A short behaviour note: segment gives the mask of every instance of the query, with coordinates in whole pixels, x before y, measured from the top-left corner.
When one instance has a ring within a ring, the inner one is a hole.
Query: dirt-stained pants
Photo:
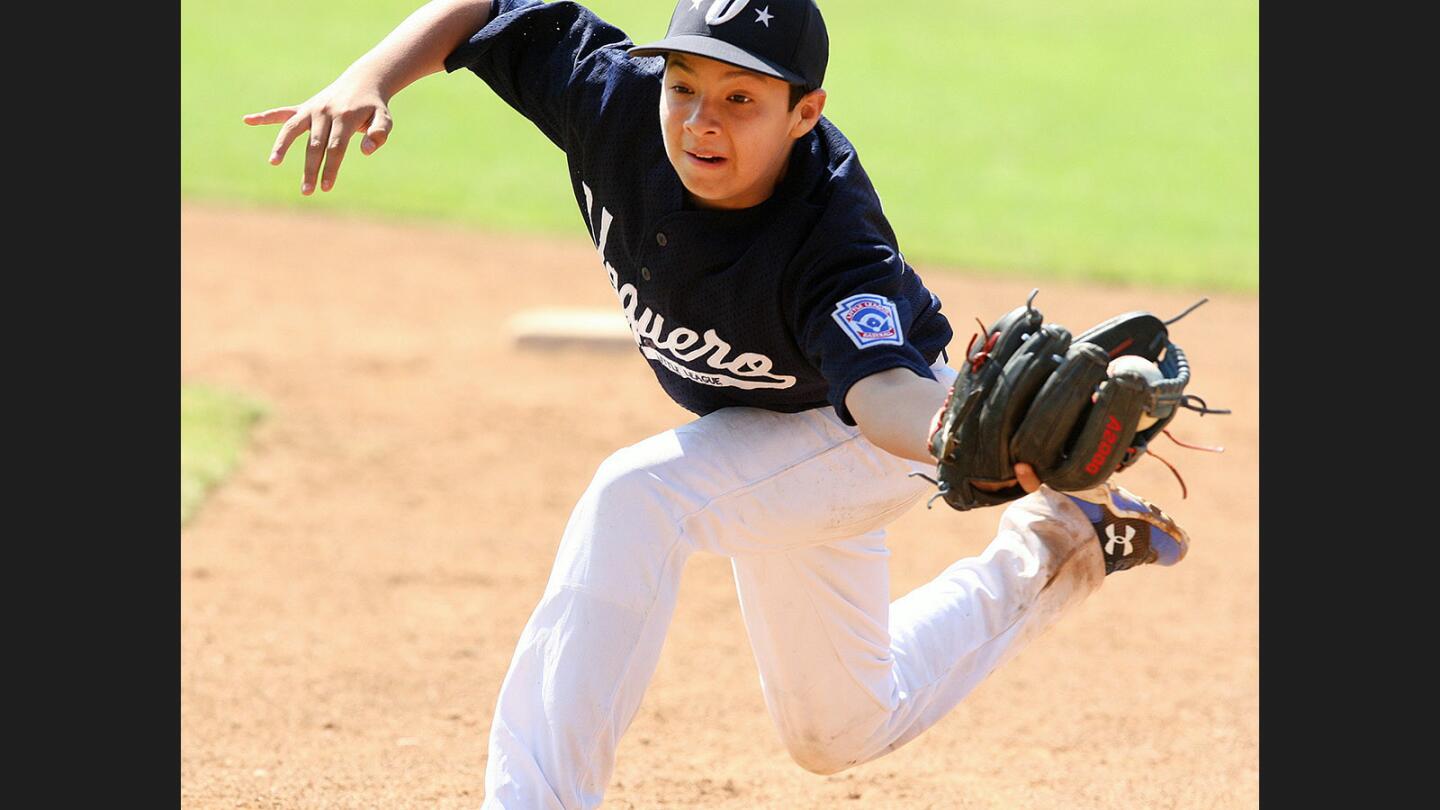
[[[873,759],[906,743],[947,713],[985,677],[1101,584],[1103,557],[1090,524],[1070,500],[1046,487],[1003,508],[997,535],[980,556],[957,561],[933,580],[891,603],[885,527],[934,488],[907,473],[934,469],[881,451],[827,408],[792,414],[731,407],[618,451],[603,463],[569,519],[546,590],[524,629],[499,695],[490,736],[484,808],[592,808],[599,805],[612,774],[617,743],[632,721],[657,665],[686,560],[697,550],[731,558],[740,604],[756,660],[766,705],[789,752],[801,766],[828,774]],[[955,372],[938,364],[934,372],[948,385]]]

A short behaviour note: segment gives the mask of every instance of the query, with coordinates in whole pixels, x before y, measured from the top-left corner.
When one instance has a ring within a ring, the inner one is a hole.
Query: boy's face
[[[825,91],[819,88],[803,97],[793,110],[789,108],[790,85],[785,81],[704,57],[671,52],[667,57],[660,106],[660,118],[666,154],[697,207],[734,210],[754,206],[768,199],[787,168],[792,144],[817,124],[825,102]]]

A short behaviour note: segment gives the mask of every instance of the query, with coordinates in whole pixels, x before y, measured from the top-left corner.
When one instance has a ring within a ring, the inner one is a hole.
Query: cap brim
[[[700,35],[678,35],[640,46],[635,46],[627,50],[627,54],[633,57],[661,56],[669,52],[686,53],[710,58],[780,79],[793,84],[805,85],[804,78],[793,72],[761,59],[734,45],[714,38]]]

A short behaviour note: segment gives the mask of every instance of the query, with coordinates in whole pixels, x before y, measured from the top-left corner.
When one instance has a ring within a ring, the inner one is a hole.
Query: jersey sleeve
[[[626,34],[589,10],[569,0],[547,3],[536,0],[494,0],[490,21],[444,60],[447,73],[467,68],[484,80],[498,96],[537,126],[555,145],[568,152],[577,141],[576,122],[588,119],[580,110],[587,104],[605,98],[613,67],[625,68],[630,58],[624,51],[633,44]]]
[[[794,333],[809,361],[818,368],[828,384],[827,399],[845,425],[857,424],[845,404],[846,394],[857,381],[890,368],[906,368],[923,377],[936,379],[929,367],[948,342],[951,332],[939,312],[940,302],[922,283],[897,250],[882,242],[836,247],[800,274],[796,288],[805,291],[796,298]],[[924,334],[923,345],[914,339]]]

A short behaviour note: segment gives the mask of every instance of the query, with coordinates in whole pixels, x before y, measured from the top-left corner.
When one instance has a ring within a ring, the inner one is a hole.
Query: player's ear
[[[808,133],[817,123],[823,111],[827,95],[823,88],[818,88],[801,97],[795,108],[800,117],[793,125],[789,134],[792,139],[801,137]]]

